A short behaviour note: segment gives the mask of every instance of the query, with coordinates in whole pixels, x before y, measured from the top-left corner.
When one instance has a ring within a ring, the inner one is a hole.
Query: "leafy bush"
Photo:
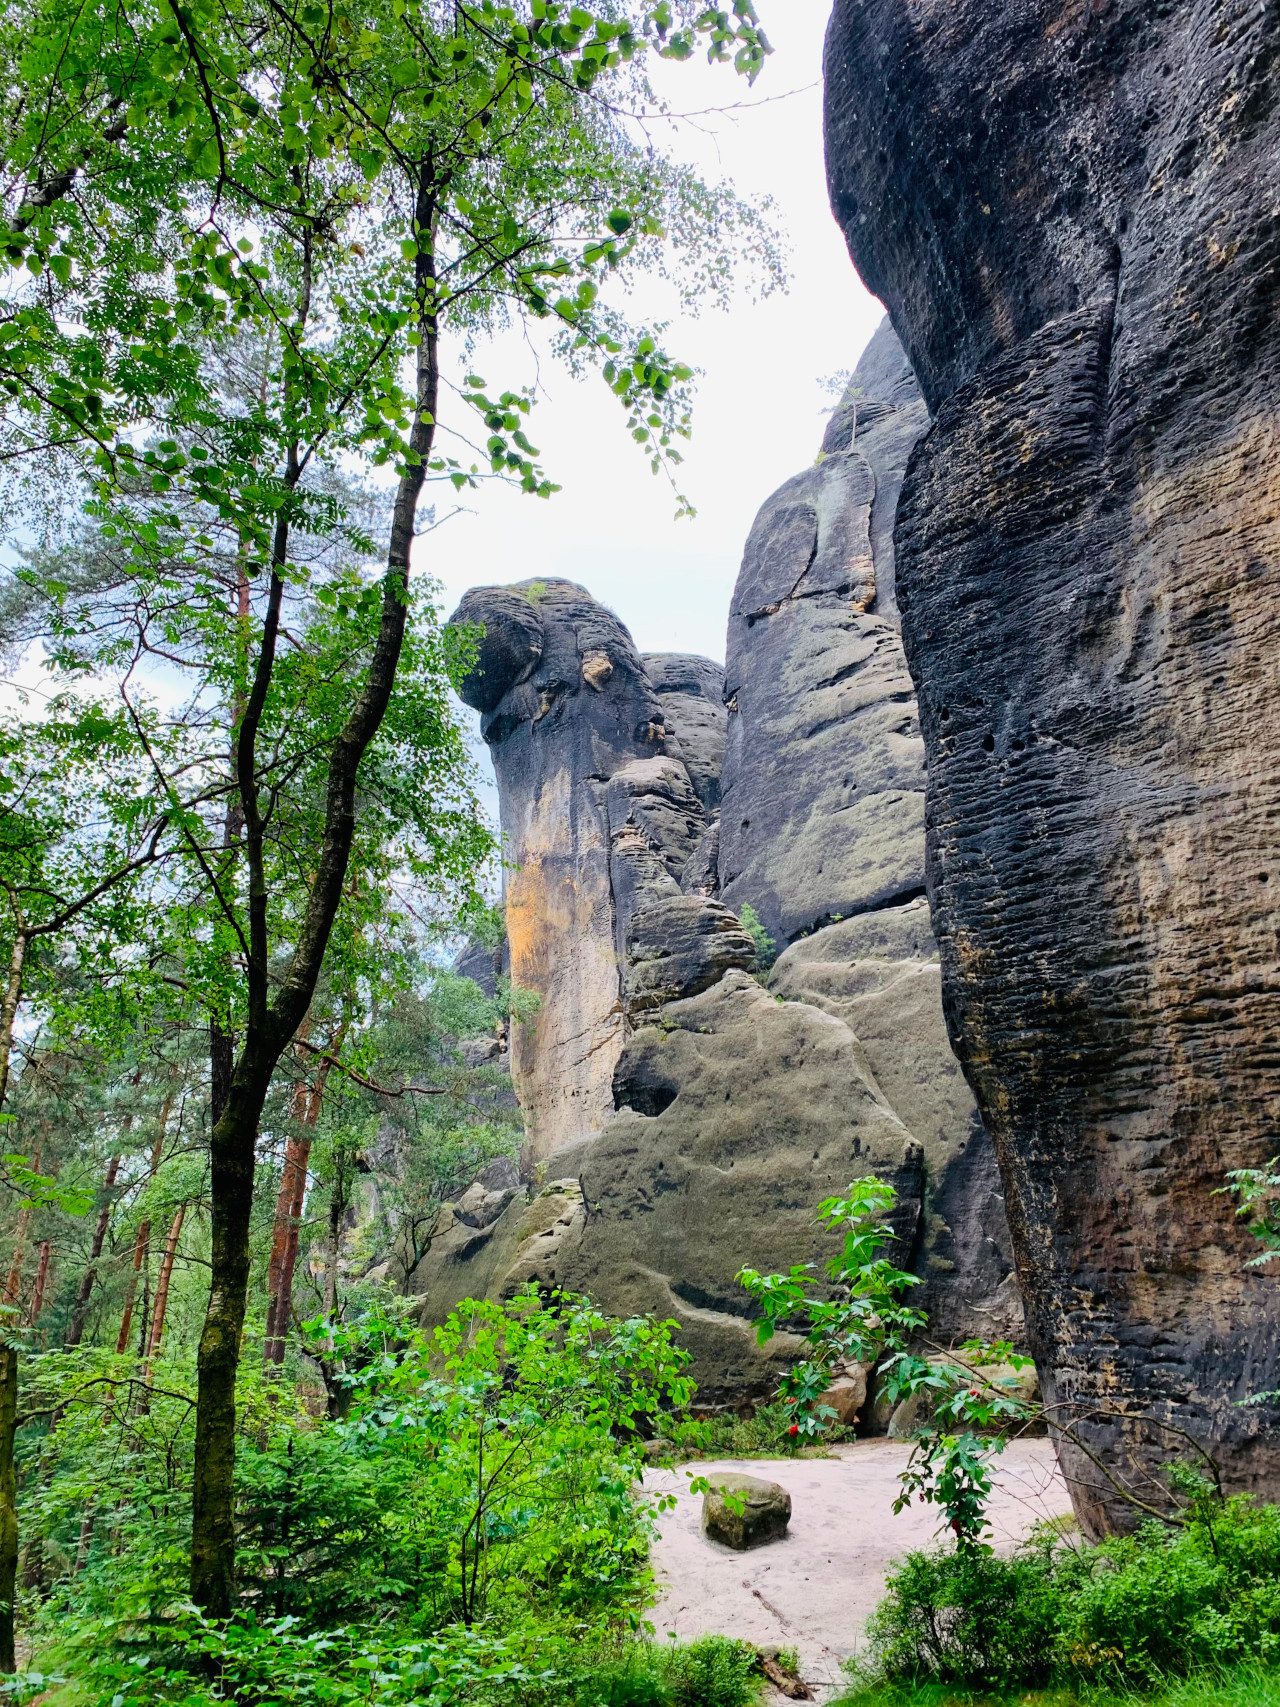
[[[759,1405],[747,1416],[726,1412],[700,1418],[685,1418],[663,1423],[663,1432],[685,1455],[708,1457],[742,1457],[759,1456],[794,1457],[800,1450],[827,1442],[856,1439],[855,1430],[831,1423],[819,1439],[800,1434],[795,1425],[794,1413],[780,1401]]]
[[[674,1647],[663,1653],[663,1662],[673,1707],[745,1707],[758,1695],[760,1687],[755,1649],[748,1644],[712,1634],[684,1647]]]
[[[945,1553],[913,1553],[888,1577],[888,1595],[868,1622],[867,1632],[877,1659],[887,1675],[1002,1688],[1041,1682],[1053,1672],[1057,1647],[1054,1558],[1049,1546],[1040,1546],[1006,1559],[968,1547]]]
[[[477,1671],[469,1701],[510,1675],[527,1691],[546,1668],[576,1675],[584,1648],[638,1617],[648,1583],[649,1504],[635,1495],[642,1441],[657,1414],[686,1407],[691,1390],[668,1325],[649,1318],[609,1321],[580,1298],[528,1292],[503,1305],[469,1301],[430,1335],[410,1330],[399,1315],[312,1327],[344,1374],[350,1404],[342,1421],[314,1418],[288,1383],[245,1374],[242,1391],[237,1537],[242,1616],[223,1632],[186,1618],[186,1531],[190,1511],[191,1406],[181,1387],[155,1386],[141,1414],[110,1358],[80,1358],[76,1402],[46,1447],[59,1462],[28,1507],[30,1527],[62,1561],[35,1616],[35,1645],[44,1668],[108,1676],[105,1698],[167,1700],[160,1680],[198,1707],[207,1667],[247,1680],[245,1700],[337,1706],[351,1698],[336,1674],[386,1673],[383,1700],[397,1702],[400,1673],[420,1679],[445,1665]],[[566,1629],[577,1632],[563,1660],[553,1659]],[[169,1368],[164,1380],[188,1380],[192,1371]]]
[[[761,1694],[762,1682],[756,1650],[749,1644],[710,1634],[687,1645],[629,1642],[615,1661],[593,1666],[590,1674],[579,1681],[579,1694],[569,1696],[583,1707],[749,1707]]]
[[[1198,1501],[1194,1520],[1177,1532],[1151,1522],[1132,1537],[1111,1540],[1066,1562],[1060,1574],[1067,1593],[1061,1621],[1065,1657],[1077,1668],[1145,1683],[1205,1666],[1255,1658],[1270,1662],[1280,1659],[1280,1509],[1257,1505],[1243,1496],[1220,1503]]]
[[[909,1556],[889,1577],[887,1595],[868,1625],[874,1666],[886,1678],[1001,1688],[1036,1685],[1053,1676],[1144,1688],[1212,1666],[1280,1660],[1280,1510],[1240,1496],[1227,1500],[1203,1496],[1193,1503],[1188,1521],[1177,1529],[1150,1522],[1135,1534],[1086,1548],[1064,1546],[1044,1535],[1008,1559],[971,1548]]]
[[[686,1645],[659,1645],[632,1637],[595,1650],[577,1634],[526,1619],[505,1633],[455,1624],[417,1641],[368,1627],[307,1631],[291,1618],[260,1623],[245,1613],[220,1627],[187,1610],[144,1631],[122,1625],[104,1632],[112,1637],[104,1647],[87,1631],[63,1653],[78,1707],[209,1707],[234,1700],[241,1707],[474,1707],[751,1707],[762,1687],[754,1648],[714,1635]]]

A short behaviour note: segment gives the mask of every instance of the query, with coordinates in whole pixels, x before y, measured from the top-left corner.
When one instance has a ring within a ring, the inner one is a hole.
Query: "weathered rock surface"
[[[600,1131],[612,1112],[610,1085],[624,1030],[610,871],[611,843],[605,794],[610,776],[632,761],[659,758],[665,753],[664,716],[629,635],[617,619],[573,583],[557,580],[471,590],[451,620],[483,628],[477,664],[460,689],[465,701],[482,712],[482,730],[497,770],[505,845],[515,868],[507,873],[505,900],[511,976],[517,988],[538,994],[541,1006],[532,1021],[512,1028],[512,1073],[526,1121],[529,1161],[536,1163],[566,1141]],[[653,812],[668,829],[679,812],[654,794]],[[702,815],[685,775],[689,809]]]
[[[711,1404],[766,1397],[796,1352],[796,1340],[784,1334],[760,1348],[737,1274],[746,1263],[765,1272],[836,1255],[838,1241],[814,1225],[813,1206],[860,1174],[875,1170],[896,1185],[900,1196],[896,1225],[906,1252],[918,1234],[924,1159],[911,1134],[878,1094],[858,1041],[843,1021],[807,1004],[781,1002],[736,968],[699,995],[667,1005],[629,1040],[615,1074],[616,1117],[600,1139],[561,1151],[554,1165],[580,1179],[587,1215],[563,1273],[572,1285],[625,1314],[652,1311],[680,1322],[682,1343],[692,1352],[701,1401]]]
[[[1023,1319],[995,1154],[947,1037],[941,999],[941,969],[923,897],[904,906],[861,915],[800,939],[776,961],[768,988],[788,1000],[807,1002],[843,1019],[856,1035],[878,1090],[922,1147],[928,1184],[927,1219],[916,1268],[925,1283],[911,1300],[929,1313],[933,1337],[951,1341],[979,1333],[989,1338],[1022,1336]]]
[[[886,324],[873,338],[829,427],[817,465],[789,481],[765,503],[751,531],[729,614],[726,677],[729,711],[718,862],[721,898],[734,909],[750,901],[769,933],[782,944],[821,923],[923,892],[924,757],[911,684],[898,632],[891,522],[906,459],[929,417],[894,334]]]
[[[897,588],[929,762],[928,875],[950,1032],[999,1153],[1031,1335],[1046,1397],[1080,1412],[1083,1443],[1151,1499],[1182,1428],[1213,1448],[1228,1487],[1280,1494],[1280,1433],[1274,1408],[1239,1408],[1238,1399],[1279,1383],[1280,1289],[1244,1264],[1249,1241],[1216,1188],[1229,1168],[1262,1164],[1280,1127],[1280,70],[1274,9],[1249,0],[958,1],[947,8],[890,0],[836,0],[827,45],[827,154],[832,203],[864,281],[887,303],[935,418],[906,475],[897,520]],[[1082,1452],[1065,1443],[1061,1459],[1087,1531],[1132,1524],[1133,1514]],[[747,817],[726,781],[725,830]]]
[[[938,960],[924,900],[885,904],[923,886],[922,763],[913,696],[897,630],[891,522],[908,450],[926,421],[922,401],[891,331],[874,338],[828,428],[819,464],[767,504],[751,535],[729,625],[735,701],[730,704],[724,817],[715,819],[724,678],[710,662],[662,653],[639,661],[624,628],[579,588],[560,582],[469,593],[456,618],[496,626],[463,693],[482,710],[498,773],[510,873],[507,900],[512,978],[542,998],[537,1020],[513,1041],[513,1068],[531,1134],[525,1166],[536,1187],[503,1203],[489,1190],[459,1204],[417,1277],[438,1317],[468,1285],[497,1297],[528,1281],[586,1292],[612,1314],[653,1313],[678,1320],[704,1404],[767,1397],[797,1348],[789,1335],[758,1346],[737,1272],[827,1260],[839,1242],[813,1225],[814,1205],[873,1169],[896,1185],[901,1259],[915,1263],[936,1335],[1017,1334],[1021,1323],[993,1153],[946,1037]],[[770,933],[797,938],[775,964],[768,994],[753,977],[756,944],[717,892],[723,879],[739,903],[752,899]],[[852,1418],[865,1404],[865,1374],[854,1371],[838,1385],[838,1410]]]
[[[739,1473],[721,1471],[715,1473],[703,1498],[702,1529],[709,1538],[740,1552],[783,1537],[790,1521],[792,1506],[790,1494],[777,1483]]]
[[[721,798],[721,780],[728,714],[725,707],[725,679],[723,667],[697,655],[670,653],[643,654],[642,661],[662,707],[669,749],[681,756],[700,801],[709,814],[718,811]]]
[[[676,894],[657,901],[634,917],[629,935],[626,992],[628,1012],[633,1018],[649,1009],[698,994],[716,983],[731,968],[750,970],[756,959],[755,941],[742,927],[736,915],[720,903],[698,896]]]

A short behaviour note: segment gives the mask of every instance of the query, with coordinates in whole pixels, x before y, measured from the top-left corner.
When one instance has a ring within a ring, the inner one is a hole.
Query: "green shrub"
[[[1181,1530],[1171,1531],[1156,1522],[1146,1525],[1133,1537],[1111,1540],[1064,1562],[1059,1574],[1064,1592],[1060,1623],[1064,1658],[1077,1669],[1148,1683],[1200,1667],[1255,1658],[1270,1662],[1280,1658],[1280,1510],[1239,1497],[1216,1506],[1199,1501],[1196,1518]]]
[[[760,1680],[756,1650],[749,1644],[710,1634],[684,1647],[674,1646],[662,1655],[673,1707],[747,1707],[760,1693]]]
[[[686,1645],[629,1641],[615,1658],[591,1664],[575,1691],[571,1686],[563,1699],[580,1707],[749,1707],[761,1694],[762,1682],[756,1650],[749,1644],[710,1634]]]
[[[777,958],[776,942],[767,932],[754,907],[749,903],[744,903],[740,910],[740,921],[743,928],[752,939],[755,946],[755,970],[758,975],[766,974]]]
[[[776,1401],[760,1405],[747,1417],[727,1412],[703,1418],[691,1418],[664,1424],[663,1431],[684,1454],[708,1457],[795,1456],[801,1449],[815,1445],[814,1439],[793,1431],[794,1413],[783,1403]],[[825,1439],[833,1441],[855,1439],[855,1430],[829,1424],[825,1430]]]
[[[889,1676],[1000,1688],[1041,1682],[1053,1673],[1056,1651],[1054,1560],[1047,1545],[1005,1559],[968,1547],[945,1553],[913,1553],[888,1577],[888,1593],[867,1625],[875,1658]]]
[[[868,1625],[873,1665],[883,1679],[996,1688],[1031,1687],[1050,1679],[1144,1688],[1215,1666],[1280,1662],[1280,1509],[1240,1498],[1197,1498],[1181,1528],[1149,1522],[1133,1535],[1079,1550],[1044,1537],[1006,1559],[971,1548],[911,1555],[888,1577],[888,1593]]]
[[[526,1619],[505,1633],[454,1625],[415,1642],[376,1627],[306,1631],[292,1618],[260,1623],[243,1613],[224,1626],[209,1624],[189,1609],[147,1630],[122,1627],[84,1632],[64,1650],[61,1671],[77,1707],[209,1707],[233,1701],[240,1707],[752,1707],[762,1688],[754,1647],[712,1635],[686,1645],[653,1643],[632,1637],[615,1639],[610,1647],[595,1651],[576,1633]]]

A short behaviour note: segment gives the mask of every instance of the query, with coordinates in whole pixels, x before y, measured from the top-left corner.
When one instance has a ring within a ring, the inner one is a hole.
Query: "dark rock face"
[[[908,454],[927,423],[926,410],[894,334],[887,324],[874,337],[827,432],[817,465],[789,481],[762,507],[748,539],[728,623],[726,682],[729,714],[718,860],[721,896],[732,907],[750,901],[769,933],[782,943],[829,920],[923,892],[924,761],[912,688],[898,632],[892,540],[893,515]]]
[[[1263,1163],[1280,1128],[1280,278],[1280,37],[1274,8],[1249,0],[961,0],[945,10],[896,0],[836,0],[827,46],[827,157],[833,205],[863,279],[888,305],[936,421],[911,463],[897,517],[897,593],[929,760],[928,875],[950,1033],[997,1146],[1036,1359],[1046,1396],[1080,1413],[1084,1444],[1151,1499],[1156,1466],[1179,1451],[1177,1428],[1212,1446],[1229,1487],[1280,1492],[1277,1412],[1234,1403],[1277,1384],[1280,1288],[1244,1264],[1250,1243],[1215,1190],[1227,1169]],[[1064,1443],[1062,1458],[1087,1530],[1130,1526],[1134,1516],[1078,1449]]]

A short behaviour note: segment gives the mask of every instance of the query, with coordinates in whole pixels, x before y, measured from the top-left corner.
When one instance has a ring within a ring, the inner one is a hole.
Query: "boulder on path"
[[[709,1538],[741,1552],[780,1538],[786,1531],[791,1515],[791,1496],[780,1484],[733,1472],[717,1472],[703,1498],[702,1529]]]

